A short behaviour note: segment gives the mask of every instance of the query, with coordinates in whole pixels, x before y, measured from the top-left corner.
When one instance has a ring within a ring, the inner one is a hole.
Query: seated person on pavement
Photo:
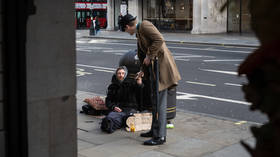
[[[136,97],[142,89],[143,87],[142,80],[142,76],[137,76],[134,80],[130,80],[126,77],[127,75],[127,70],[125,66],[120,66],[122,67],[117,68],[116,73],[113,75],[111,83],[108,88],[107,95],[106,100],[105,98],[105,103],[107,107],[107,108],[112,111],[102,120],[101,127],[102,131],[109,133],[113,133],[116,129],[119,129],[125,126],[125,121],[128,116],[138,111],[140,107]]]

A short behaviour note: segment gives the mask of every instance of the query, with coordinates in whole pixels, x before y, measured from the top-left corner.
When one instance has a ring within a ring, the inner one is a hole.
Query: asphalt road
[[[262,114],[249,111],[250,104],[245,101],[241,89],[241,85],[247,82],[244,76],[241,77],[237,76],[236,72],[239,64],[254,50],[253,48],[237,47],[214,46],[208,45],[197,45],[178,43],[167,43],[168,48],[172,51],[175,60],[181,74],[182,78],[177,89],[177,109],[183,110],[189,112],[193,112],[201,114],[205,114],[216,117],[233,119],[239,121],[245,121],[263,123],[268,120]],[[136,41],[132,40],[121,40],[82,38],[77,38],[76,42],[77,58],[77,72],[78,90],[83,91],[91,92],[104,95],[106,94],[106,89],[110,82],[115,69],[118,66],[119,60],[122,55],[130,50],[136,50]]]

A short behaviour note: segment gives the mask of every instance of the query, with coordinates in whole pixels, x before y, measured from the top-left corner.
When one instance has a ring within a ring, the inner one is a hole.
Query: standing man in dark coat
[[[119,31],[121,28],[120,21],[122,18],[123,17],[121,13],[118,17],[118,25]]]
[[[145,20],[142,22],[137,23],[136,18],[129,14],[127,14],[120,19],[121,30],[130,34],[130,35],[134,35],[136,33],[138,48],[138,56],[140,60],[141,65],[141,69],[140,73],[145,72],[147,75],[147,68],[153,61],[157,56],[159,67],[159,98],[158,121],[155,120],[154,115],[153,118],[152,128],[149,132],[141,134],[142,137],[152,137],[152,139],[144,142],[144,145],[157,145],[162,144],[166,142],[166,117],[167,95],[167,90],[169,87],[176,86],[181,78],[174,59],[166,45],[164,41],[163,37],[156,27],[150,22]],[[155,110],[155,106],[153,106],[153,115],[157,114],[157,111]]]

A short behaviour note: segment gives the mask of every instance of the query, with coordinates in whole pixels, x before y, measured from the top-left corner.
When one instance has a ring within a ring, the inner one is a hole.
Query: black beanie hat
[[[130,14],[126,14],[126,15],[121,17],[119,22],[120,30],[123,32],[125,32],[125,28],[127,24],[128,25],[131,21],[133,21],[138,17],[136,16],[134,17]]]

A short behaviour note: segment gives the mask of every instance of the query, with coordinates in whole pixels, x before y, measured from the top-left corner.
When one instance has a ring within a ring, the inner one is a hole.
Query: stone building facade
[[[204,34],[233,32],[236,33],[251,32],[250,25],[250,15],[247,7],[249,0],[237,0],[227,6],[227,8],[222,12],[219,11],[223,5],[227,0],[136,0],[108,0],[108,6],[110,6],[110,9],[108,7],[108,19],[111,21],[107,29],[110,30],[116,30],[118,27],[118,17],[122,10],[124,4],[128,7],[126,12],[138,17],[138,21],[147,20],[151,21],[156,27],[162,31],[171,32],[190,32],[194,34]]]

